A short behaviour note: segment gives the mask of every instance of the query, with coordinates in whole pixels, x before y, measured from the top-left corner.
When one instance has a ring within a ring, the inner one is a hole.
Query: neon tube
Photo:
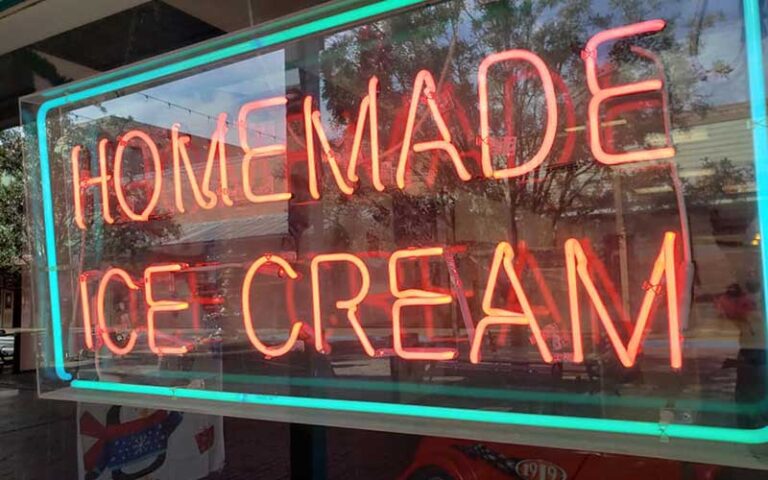
[[[394,252],[390,257],[388,264],[390,293],[397,298],[392,307],[393,346],[396,353],[399,357],[409,360],[431,360],[442,361],[454,359],[458,353],[456,349],[431,347],[426,348],[404,347],[402,340],[401,311],[404,307],[414,306],[433,306],[449,304],[452,302],[452,297],[446,294],[418,289],[411,289],[401,290],[398,285],[397,270],[398,262],[402,259],[432,256],[442,257],[444,253],[443,247],[400,250]]]
[[[181,162],[182,160],[196,202],[200,207],[206,210],[211,209],[217,205],[217,197],[210,189],[209,184],[204,183],[202,187],[199,186],[186,146],[190,139],[188,136],[180,137],[179,133],[180,125],[177,123],[171,127],[172,141],[173,173],[174,181],[174,196],[176,208],[179,212],[184,213],[185,209],[183,202],[181,178]],[[209,158],[205,168],[204,179],[210,181],[210,171],[213,167]]]
[[[470,352],[470,363],[477,364],[480,360],[480,350],[485,330],[492,325],[527,325],[531,330],[542,358],[547,363],[553,362],[553,357],[547,345],[524,290],[512,263],[514,252],[511,245],[506,242],[502,242],[497,245],[491,267],[482,302],[483,311],[486,315],[477,325]],[[492,306],[493,295],[498,281],[499,272],[502,265],[517,297],[523,312],[521,313],[499,308]]]
[[[358,158],[360,154],[365,118],[367,114],[368,117],[370,142],[370,149],[372,172],[372,182],[376,191],[384,191],[385,187],[381,180],[379,153],[378,120],[378,77],[372,76],[369,80],[367,96],[363,98],[360,105],[350,158],[347,171],[347,177],[353,182],[359,181],[356,168]]]
[[[83,230],[87,229],[84,217],[84,211],[82,203],[82,192],[84,187],[88,187],[99,184],[102,197],[102,214],[104,221],[110,224],[115,222],[110,212],[108,186],[108,181],[112,178],[107,174],[106,159],[106,144],[109,142],[105,139],[101,139],[98,144],[99,167],[100,171],[98,177],[89,177],[81,181],[79,159],[81,148],[80,144],[74,146],[71,153],[71,161],[73,192],[75,222],[78,227]]]
[[[186,346],[177,347],[163,346],[157,346],[156,318],[157,313],[166,312],[177,312],[189,309],[189,303],[180,301],[166,300],[158,300],[154,298],[152,291],[152,276],[159,273],[168,273],[172,274],[180,271],[184,268],[182,264],[175,263],[175,264],[151,266],[146,268],[144,272],[144,283],[145,299],[148,306],[147,313],[147,330],[148,343],[151,351],[160,356],[167,354],[176,355],[184,354],[188,351]]]
[[[124,214],[133,221],[144,222],[148,220],[159,200],[162,186],[162,167],[159,152],[157,146],[148,134],[140,130],[136,129],[126,133],[119,139],[115,154],[114,165],[114,189],[119,204]],[[123,190],[122,181],[122,162],[125,149],[127,144],[132,138],[137,138],[143,141],[146,145],[150,153],[154,167],[154,179],[153,192],[144,210],[138,215],[128,203]]]
[[[746,17],[745,28],[747,32],[748,55],[750,59],[750,90],[753,98],[752,107],[753,120],[755,123],[753,126],[753,139],[756,146],[761,142],[763,148],[755,148],[756,163],[758,164],[758,172],[765,168],[762,162],[757,162],[757,159],[762,157],[765,153],[765,142],[758,139],[765,137],[764,91],[755,84],[762,86],[763,82],[759,76],[762,75],[762,52],[759,44],[760,34],[759,16],[757,10],[757,4],[751,0],[744,0]],[[749,441],[741,441],[745,439],[752,440],[759,437],[765,439],[765,429],[746,432],[736,432],[740,435],[730,435],[736,429],[712,429],[708,427],[695,427],[685,431],[690,433],[690,437],[684,438],[698,438],[697,435],[708,435],[712,438],[730,440],[745,443],[754,443]],[[58,344],[54,343],[54,358],[56,370],[60,377],[64,378],[68,376],[63,366],[62,343]],[[51,258],[55,258],[55,244],[50,244],[48,240],[48,234],[54,230],[46,228],[46,248],[50,268],[50,265]],[[625,430],[629,433],[639,433],[636,431],[638,423],[642,426],[648,426],[648,424],[637,422],[628,422],[623,424],[629,428]],[[48,269],[51,286],[59,284],[56,278],[55,262],[53,262],[53,268]],[[61,324],[53,326],[54,342],[58,331],[60,340],[60,332]],[[52,290],[51,306],[58,305],[58,298],[54,301],[54,294]],[[49,174],[43,173],[42,178],[43,182],[50,180]],[[44,219],[47,221],[49,217],[49,213],[44,205]],[[753,100],[756,99],[762,90],[763,95],[759,103]],[[765,251],[765,246],[760,246],[763,251],[763,263],[766,258]],[[538,418],[532,421],[539,426]],[[755,50],[760,54],[755,60]],[[561,421],[561,417],[555,417],[555,421]],[[677,426],[673,425],[669,427],[677,427],[684,428],[687,426]],[[761,226],[764,224],[761,212]],[[760,177],[758,174],[758,185],[760,185]],[[758,202],[762,204],[762,199],[758,198]],[[677,428],[674,428],[675,432],[679,432]],[[153,393],[160,394],[159,390]],[[84,385],[78,383],[81,388]],[[765,208],[759,211],[764,212]],[[452,412],[459,414],[461,412]],[[759,110],[763,111],[762,115]],[[654,424],[650,424],[652,428]],[[44,146],[41,148],[48,148]],[[48,188],[50,191],[50,184]],[[578,419],[582,421],[585,419]]]
[[[112,277],[118,277],[129,289],[135,291],[140,289],[131,278],[127,272],[118,268],[112,268],[107,270],[101,280],[98,288],[97,305],[97,319],[102,339],[105,345],[114,355],[126,355],[132,351],[137,341],[137,332],[132,328],[129,335],[129,339],[123,347],[119,346],[112,341],[106,321],[105,306],[104,308],[105,301],[106,289]]]
[[[250,164],[252,159],[262,158],[282,155],[286,154],[286,144],[274,144],[258,147],[251,147],[248,143],[247,116],[252,111],[265,108],[284,106],[288,103],[285,96],[268,98],[247,103],[240,108],[238,115],[238,129],[239,141],[244,154],[241,169],[241,176],[243,184],[243,191],[246,198],[253,203],[264,203],[286,201],[292,199],[292,194],[288,192],[265,194],[255,194],[251,188],[250,177]]]
[[[676,424],[663,425],[656,422],[648,422],[556,415],[523,413],[391,403],[331,399],[295,396],[271,395],[131,384],[84,380],[74,380],[71,384],[72,388],[97,391],[109,391],[127,394],[150,395],[179,399],[186,399],[320,410],[367,413],[415,418],[454,420],[478,423],[550,428],[558,430],[574,430],[671,438],[675,439],[710,440],[743,444],[759,444],[768,442],[768,427],[757,429],[743,429]]]
[[[588,270],[588,259],[578,241],[572,238],[566,241],[565,247],[569,302],[571,314],[573,351],[574,362],[581,363],[584,359],[581,331],[581,319],[578,290],[576,279],[580,279],[592,303],[616,353],[623,365],[628,368],[634,365],[640,349],[640,344],[646,333],[646,327],[650,319],[651,309],[657,295],[655,288],[664,279],[666,285],[668,313],[670,356],[670,365],[677,370],[682,367],[680,324],[678,316],[678,289],[676,271],[674,260],[674,251],[677,235],[673,232],[667,232],[648,281],[652,288],[646,290],[629,342],[626,347],[621,339]]]
[[[482,167],[485,176],[500,179],[517,177],[530,172],[542,164],[551,151],[557,131],[557,100],[553,81],[549,69],[540,57],[532,52],[525,50],[507,50],[507,51],[491,54],[482,61],[478,70],[478,86],[480,121],[480,136]],[[547,120],[544,137],[540,148],[530,159],[521,165],[500,170],[494,170],[491,157],[487,76],[488,70],[493,64],[510,60],[523,60],[534,66],[542,83],[547,109]]]
[[[750,93],[750,103],[751,123],[757,191],[762,193],[757,195],[758,209],[758,222],[762,240],[760,244],[763,285],[763,299],[768,298],[768,282],[766,278],[768,271],[768,243],[765,229],[768,224],[768,207],[765,194],[768,190],[768,116],[766,109],[765,67],[762,46],[763,35],[760,8],[758,0],[743,0],[746,52],[747,56],[748,78]],[[764,314],[765,320],[768,324],[768,302],[763,302],[766,310]]]
[[[71,155],[72,184],[73,188],[73,195],[75,223],[80,229],[85,230],[87,229],[84,219],[84,214],[82,204],[82,181],[80,177],[79,155],[82,147],[79,145],[75,145],[72,150]]]
[[[464,165],[456,148],[451,142],[451,135],[435,100],[437,88],[434,79],[428,70],[422,70],[417,73],[414,83],[403,140],[396,172],[396,179],[397,185],[401,190],[405,188],[405,182],[406,168],[411,149],[418,153],[430,150],[441,150],[448,154],[453,163],[459,177],[464,181],[469,181],[472,177]],[[437,140],[412,144],[417,111],[422,95],[422,90],[432,117],[442,138]]]
[[[663,81],[656,79],[632,83],[606,88],[600,86],[597,74],[597,65],[598,49],[601,44],[607,41],[643,34],[659,32],[665,28],[666,24],[664,20],[657,19],[602,31],[590,38],[582,54],[586,69],[586,77],[589,89],[593,96],[590,100],[588,109],[589,141],[594,158],[603,164],[612,165],[633,162],[655,160],[674,157],[675,153],[674,147],[665,147],[613,154],[606,151],[603,147],[600,135],[600,108],[602,104],[611,98],[660,91],[664,86]]]
[[[313,317],[315,336],[315,347],[318,352],[324,352],[324,346],[321,307],[320,297],[319,268],[320,264],[326,262],[346,262],[356,267],[362,278],[362,284],[353,298],[346,300],[340,300],[336,302],[336,308],[347,310],[347,317],[367,355],[373,358],[376,354],[364,329],[357,318],[357,311],[360,304],[366,297],[370,289],[370,274],[364,262],[354,255],[345,253],[336,253],[316,255],[312,260],[311,267]]]
[[[258,336],[253,325],[250,302],[250,292],[253,279],[256,274],[261,267],[268,263],[272,263],[280,267],[290,279],[296,279],[298,275],[288,262],[276,255],[266,255],[259,258],[251,264],[244,279],[242,289],[242,310],[244,326],[248,337],[254,347],[268,358],[277,358],[291,351],[297,340],[303,324],[298,322],[292,324],[288,339],[280,346],[269,346],[263,343]]]
[[[88,293],[87,285],[88,273],[90,272],[83,272],[79,277],[80,302],[81,302],[83,322],[85,346],[89,349],[94,351],[94,346],[92,329],[91,310],[91,302]]]
[[[215,131],[212,136],[209,148],[206,166],[203,179],[204,191],[207,196],[216,195],[210,189],[210,185],[214,161],[215,156],[219,158],[219,179],[221,187],[221,195],[222,203],[227,206],[233,206],[234,203],[229,194],[228,170],[226,148],[227,118],[227,113],[220,113],[217,119],[217,126]]]
[[[304,98],[303,108],[307,157],[308,165],[310,192],[313,198],[318,199],[320,198],[317,175],[314,136],[317,135],[323,149],[324,157],[330,168],[334,179],[340,191],[347,195],[352,195],[354,192],[354,187],[347,182],[342,173],[341,168],[337,161],[335,153],[332,150],[324,131],[319,112],[312,109],[312,97],[308,96]]]

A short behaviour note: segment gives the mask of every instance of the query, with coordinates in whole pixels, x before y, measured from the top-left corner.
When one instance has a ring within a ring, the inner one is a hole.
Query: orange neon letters
[[[388,264],[390,293],[397,298],[392,307],[393,340],[395,353],[403,359],[418,360],[450,360],[456,358],[457,352],[454,348],[405,348],[402,343],[401,309],[410,306],[430,306],[450,304],[452,300],[450,295],[418,289],[411,289],[401,290],[398,285],[397,270],[397,262],[402,259],[430,256],[442,256],[444,252],[441,247],[430,248],[399,250],[394,252],[390,257]]]
[[[313,316],[315,335],[315,346],[318,352],[323,352],[323,331],[320,298],[319,267],[322,262],[348,262],[354,265],[361,274],[362,284],[357,294],[352,299],[337,301],[336,308],[347,310],[347,317],[367,354],[371,357],[375,356],[375,351],[357,317],[357,310],[359,305],[367,295],[370,288],[370,275],[366,266],[361,259],[351,254],[343,253],[323,254],[315,256],[311,263],[311,267],[313,302]]]
[[[139,288],[134,282],[126,271],[118,268],[112,268],[106,271],[99,284],[97,298],[97,319],[102,339],[105,345],[114,355],[126,355],[132,351],[137,341],[137,333],[132,327],[128,339],[125,345],[121,347],[114,343],[110,336],[109,329],[106,322],[105,307],[105,297],[107,288],[112,278],[117,276],[131,290],[138,290]]]
[[[203,181],[204,188],[209,188],[213,168],[214,158],[218,156],[219,162],[219,181],[221,188],[221,198],[224,205],[233,207],[234,203],[230,196],[229,191],[228,173],[226,149],[227,117],[227,113],[220,113],[217,120],[217,127],[211,138]]]
[[[515,49],[489,55],[481,62],[478,72],[478,84],[480,119],[480,129],[482,168],[485,176],[498,179],[516,177],[529,173],[540,165],[549,154],[554,143],[557,127],[557,103],[553,80],[549,70],[541,58],[530,51]],[[534,66],[542,82],[547,110],[547,121],[543,141],[539,149],[533,157],[522,165],[494,171],[491,153],[487,78],[489,69],[493,64],[509,60],[519,60],[526,61]]]
[[[512,263],[514,252],[511,245],[506,242],[500,242],[496,248],[482,303],[483,312],[487,315],[478,323],[472,343],[470,357],[471,363],[478,363],[481,357],[480,353],[483,336],[487,328],[492,325],[528,325],[532,332],[540,353],[545,362],[552,363],[553,357],[544,338],[524,290]],[[522,313],[494,307],[491,304],[500,269],[502,264],[522,309]]]
[[[378,124],[378,78],[373,76],[369,79],[368,90],[368,95],[364,97],[360,104],[349,164],[348,165],[347,175],[351,182],[357,182],[359,179],[356,169],[357,165],[357,161],[360,153],[366,115],[367,115],[369,120],[370,150],[372,169],[372,182],[376,191],[383,191],[385,187],[381,180],[380,174],[379,153]],[[331,146],[327,144],[327,139],[323,146],[327,156]]]
[[[189,305],[187,302],[168,300],[159,300],[155,299],[152,293],[152,275],[160,273],[172,273],[181,271],[184,266],[177,264],[160,265],[147,267],[144,272],[144,280],[145,300],[147,304],[147,330],[148,343],[151,351],[158,355],[171,354],[183,354],[187,352],[187,348],[184,346],[179,347],[159,346],[157,344],[155,321],[156,314],[162,312],[175,312],[188,309]]]
[[[405,188],[405,181],[406,167],[411,149],[418,153],[430,150],[441,150],[449,155],[460,178],[464,181],[471,180],[471,175],[464,165],[456,148],[451,142],[450,132],[440,112],[435,98],[437,90],[435,82],[430,72],[426,70],[420,70],[416,76],[414,83],[404,136],[396,172],[396,179],[397,185],[401,190]],[[418,107],[423,92],[431,114],[440,134],[441,139],[427,142],[412,143]]]
[[[226,149],[227,113],[220,113],[217,119],[217,126],[211,137],[206,163],[201,184],[198,184],[189,156],[186,150],[186,139],[179,135],[179,124],[172,125],[172,140],[175,198],[176,207],[181,213],[185,211],[182,200],[181,169],[179,158],[183,160],[192,189],[194,197],[199,206],[204,209],[212,209],[217,203],[217,194],[211,190],[211,181],[215,159],[218,157],[219,165],[219,182],[222,202],[227,206],[234,205],[229,193],[229,188]]]
[[[249,102],[242,106],[238,115],[238,129],[240,145],[244,153],[241,170],[245,198],[254,203],[261,203],[285,201],[290,200],[292,194],[287,192],[266,194],[259,195],[253,193],[250,183],[250,164],[252,159],[276,156],[286,154],[286,147],[285,143],[268,145],[260,147],[251,147],[248,142],[247,115],[252,111],[264,108],[283,106],[287,104],[287,98],[283,96]]]
[[[578,240],[571,238],[565,242],[566,265],[573,340],[574,362],[583,362],[584,357],[581,333],[581,324],[577,278],[580,279],[595,309],[622,364],[626,367],[632,367],[635,363],[657,293],[656,289],[664,278],[666,286],[670,351],[670,363],[672,368],[679,369],[682,365],[681,343],[677,281],[674,261],[676,236],[675,232],[666,232],[663,243],[655,262],[648,282],[650,286],[646,291],[628,345],[625,347],[589,273],[588,266],[588,258]]]
[[[94,344],[92,336],[91,313],[91,301],[87,289],[87,273],[82,273],[79,277],[80,298],[82,310],[85,344],[88,349],[93,350],[94,348]]]
[[[257,335],[254,328],[251,312],[250,301],[250,291],[253,278],[260,268],[267,263],[273,263],[280,267],[287,275],[291,279],[296,279],[298,276],[294,269],[283,258],[273,255],[270,256],[266,255],[259,258],[251,264],[246,274],[242,288],[242,311],[245,330],[250,340],[254,347],[267,357],[274,358],[284,355],[290,351],[294,346],[297,340],[303,324],[300,322],[293,323],[289,336],[285,343],[281,346],[268,346],[261,341]]]
[[[312,96],[307,96],[304,100],[303,108],[308,169],[309,190],[313,199],[320,199],[320,191],[318,185],[318,180],[313,130],[315,132],[323,148],[325,156],[337,185],[340,190],[347,195],[354,194],[354,187],[347,182],[342,173],[339,165],[327,139],[322,124],[319,112],[312,109]]]
[[[588,42],[583,53],[586,70],[586,78],[592,97],[589,103],[588,116],[590,147],[595,158],[602,163],[612,165],[625,163],[669,158],[675,156],[675,150],[672,146],[619,153],[609,153],[603,147],[600,132],[600,108],[603,103],[612,98],[661,91],[664,87],[662,80],[658,79],[648,80],[604,88],[600,86],[598,76],[598,49],[601,44],[607,41],[649,33],[653,33],[663,30],[667,24],[664,20],[658,19],[633,24],[603,31],[593,36]]]
[[[148,221],[149,217],[159,200],[162,186],[162,169],[159,152],[155,143],[148,134],[139,130],[131,130],[126,133],[119,139],[115,154],[114,167],[114,187],[117,200],[126,216],[132,220],[137,221]],[[153,192],[145,208],[142,213],[138,214],[133,209],[128,203],[123,190],[122,181],[122,163],[124,153],[127,143],[135,137],[143,141],[147,146],[150,152],[152,158],[154,169],[154,179]]]
[[[183,160],[185,169],[190,183],[195,200],[200,207],[204,209],[211,209],[217,204],[217,197],[210,189],[210,173],[212,169],[211,156],[205,170],[204,177],[204,182],[202,188],[198,185],[196,176],[188,154],[186,148],[186,144],[189,140],[189,137],[179,135],[180,124],[173,124],[171,131],[172,135],[172,144],[173,166],[175,204],[178,211],[184,214],[185,210],[182,197],[181,170],[181,161]],[[210,147],[213,148],[213,142]]]
[[[81,179],[81,174],[79,162],[79,158],[81,149],[81,145],[74,146],[71,153],[71,163],[73,182],[73,192],[75,223],[80,229],[85,230],[86,226],[82,201],[82,194],[83,188],[99,184],[102,198],[101,201],[103,220],[110,224],[115,222],[111,214],[109,205],[108,182],[111,177],[107,174],[106,161],[106,145],[108,141],[105,139],[101,139],[98,144],[99,158],[99,176],[85,179]]]

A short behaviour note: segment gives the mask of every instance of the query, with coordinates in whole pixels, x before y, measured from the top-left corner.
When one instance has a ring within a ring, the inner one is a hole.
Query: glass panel
[[[760,441],[742,430],[764,427],[765,347],[761,244],[749,78],[757,79],[756,39],[743,33],[760,21],[745,14],[739,2],[478,2],[444,1],[330,33],[301,37],[295,28],[195,57],[49,100],[43,95],[25,100],[37,285],[37,315],[50,330],[41,364],[43,393],[68,385],[85,396],[98,389],[160,396],[474,421],[608,431],[738,442]],[[356,18],[356,12],[384,13],[369,6],[310,24],[307,34]]]

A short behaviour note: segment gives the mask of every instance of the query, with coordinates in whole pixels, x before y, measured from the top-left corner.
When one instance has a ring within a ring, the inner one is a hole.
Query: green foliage
[[[380,157],[383,165],[395,165],[402,144],[404,111],[418,69],[428,69],[436,80],[440,105],[452,131],[452,142],[460,152],[476,152],[476,136],[457,127],[456,112],[463,105],[469,126],[479,125],[477,108],[469,108],[476,97],[476,73],[479,63],[488,53],[523,47],[539,54],[567,85],[579,119],[584,117],[585,94],[584,63],[580,52],[590,35],[600,29],[650,18],[661,8],[661,1],[611,0],[609,11],[592,0],[500,1],[480,5],[474,1],[450,2],[367,25],[333,37],[321,54],[320,67],[325,79],[321,89],[338,136],[336,148],[347,152],[361,97],[365,96],[367,85],[359,79],[376,75],[379,81],[378,103],[380,127],[383,132]],[[567,211],[583,215],[613,206],[613,171],[596,163],[582,134],[578,132],[572,154],[563,165],[554,155],[535,171],[512,182],[457,182],[450,167],[441,169],[434,184],[445,188],[428,188],[402,195],[395,210],[400,232],[421,232],[426,213],[425,204],[436,211],[450,211],[457,202],[468,204],[468,211],[481,219],[491,215],[488,202],[507,204],[513,235],[524,213],[549,218],[553,229]],[[702,75],[701,67],[692,62],[689,45],[675,34],[682,19],[671,17],[664,32],[617,42],[611,47],[603,74],[616,83],[627,83],[658,75],[658,65],[630,50],[633,45],[657,53],[657,61],[664,66],[669,94],[667,113],[675,126],[685,127],[684,111],[706,110],[708,100],[697,94],[694,87]],[[517,164],[531,157],[542,144],[545,110],[539,81],[522,67],[498,64],[490,73],[489,104],[492,118],[504,118],[504,105],[499,99],[509,97],[514,108],[514,125],[494,122],[491,134],[498,139],[512,139],[510,148]],[[382,238],[390,233],[393,218],[382,214],[382,206],[375,200],[368,206],[359,198],[353,206],[339,205],[340,214],[330,216],[327,221],[344,221],[353,211],[357,222],[364,222],[369,233],[380,229]],[[617,129],[614,134],[617,145],[635,145],[644,142],[647,136],[659,132],[659,110],[638,110],[630,117],[634,128]],[[417,119],[414,138],[435,139],[434,129],[423,113]],[[413,179],[423,180],[428,176],[430,163],[421,157],[408,165]],[[557,104],[561,115],[559,129],[564,129],[565,96],[560,92]],[[697,26],[699,32],[714,25],[719,16],[712,16]],[[495,155],[497,167],[507,164],[507,152]],[[511,93],[503,90],[507,78],[517,78]],[[713,67],[721,75],[729,75],[729,66],[724,64]],[[473,169],[478,160],[465,155],[464,162]],[[554,151],[562,151],[565,140],[559,135]]]
[[[22,135],[17,129],[10,129],[0,132],[0,269],[9,272],[18,271],[21,265],[26,236],[24,225],[24,195],[22,149]]]

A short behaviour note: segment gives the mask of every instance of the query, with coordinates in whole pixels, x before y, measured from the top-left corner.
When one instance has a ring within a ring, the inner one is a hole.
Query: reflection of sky
[[[746,53],[744,45],[744,31],[742,2],[709,0],[706,4],[708,8],[702,13],[716,18],[714,26],[704,28],[699,39],[699,53],[695,59],[703,69],[711,71],[716,62],[720,62],[732,68],[731,72],[727,75],[710,74],[695,86],[696,93],[706,98],[711,105],[724,105],[748,101],[747,70]],[[676,28],[677,39],[685,45],[690,32],[690,24],[698,13],[696,9],[700,7],[702,2],[684,1],[675,4],[679,17]],[[661,9],[664,13],[670,7],[666,6]]]
[[[687,57],[703,71],[710,71],[718,61],[734,69],[726,76],[711,73],[701,78],[693,87],[695,94],[706,99],[707,103],[714,106],[748,101],[746,52],[743,43],[744,39],[743,12],[742,1],[701,0],[661,1],[659,7],[644,19],[662,18],[668,21],[674,30],[675,37],[681,46],[681,54],[688,54],[689,38],[692,25],[696,23],[700,15],[712,17],[715,23],[710,26],[704,25],[699,40],[698,55]],[[595,14],[612,16],[611,23],[618,26],[630,22],[618,13],[613,0],[593,0],[591,10]],[[557,10],[552,10],[539,18],[539,27],[556,18]],[[585,39],[598,31],[593,28],[585,33]],[[641,12],[645,7],[645,2],[638,0]],[[702,6],[707,7],[701,12]]]
[[[211,70],[198,73],[192,76],[103,102],[98,106],[90,106],[78,109],[74,113],[88,120],[112,116],[126,118],[131,117],[134,121],[167,129],[175,123],[180,123],[182,132],[208,139],[215,128],[217,115],[221,112],[228,113],[228,120],[235,122],[241,105],[254,100],[285,95],[285,71],[284,50],[279,50]],[[285,114],[265,111],[262,124],[271,124],[273,131],[264,133],[285,138],[285,128],[275,124],[275,118],[284,119]],[[228,143],[238,143],[236,129],[233,123],[228,132]],[[259,121],[259,112],[254,112],[249,118]]]
[[[177,122],[182,123],[182,131],[201,137],[209,137],[215,126],[216,117],[219,112],[226,112],[230,120],[236,119],[239,108],[248,101],[285,94],[286,84],[285,53],[280,50],[200,73],[115,99],[104,101],[101,105],[80,108],[73,113],[89,119],[113,116],[133,119],[137,122],[167,128]],[[710,71],[717,62],[728,65],[732,70],[728,75],[707,74],[702,76],[694,85],[694,92],[713,106],[747,101],[747,68],[744,46],[741,2],[725,2],[710,0],[704,3],[697,1],[687,0],[678,2],[663,2],[655,15],[671,20],[680,48],[679,55],[692,62],[699,71]],[[701,7],[706,4],[707,8],[703,15],[720,14],[713,26],[705,27],[700,35],[698,56],[688,56],[688,36]],[[259,123],[265,134],[284,138],[285,132],[284,122],[274,122],[278,118],[285,118],[272,112],[263,113],[263,121]],[[626,21],[618,16],[611,0],[594,0],[591,9],[594,14],[613,15],[612,23],[616,25]],[[466,14],[458,25],[458,32],[461,37],[472,38],[471,25]],[[553,20],[558,10],[550,10],[541,16],[537,22],[542,26]],[[228,142],[237,143],[237,129],[229,128]],[[594,27],[584,26],[584,39],[597,32]],[[446,37],[440,37],[440,44],[450,42],[449,31]],[[328,118],[325,105],[321,104],[323,117]],[[326,45],[331,44],[334,37],[328,37]],[[260,114],[256,113],[251,117],[258,120]],[[674,80],[674,71],[668,75]]]
[[[684,55],[700,71],[710,71],[717,62],[730,66],[732,70],[727,76],[712,74],[704,75],[692,86],[696,95],[705,99],[710,106],[723,105],[748,101],[746,52],[744,47],[743,16],[742,1],[700,0],[661,1],[659,7],[645,14],[642,18],[648,20],[660,18],[668,21],[680,46],[679,54]],[[609,16],[611,24],[617,26],[630,23],[616,8],[614,0],[592,0],[590,9],[592,17]],[[714,24],[710,26],[704,25],[699,40],[699,46],[697,55],[689,55],[688,48],[692,25],[696,23],[700,15],[714,18]],[[534,29],[552,28],[548,26],[560,20],[561,6],[544,10],[536,20]],[[463,18],[459,25],[460,36],[472,38],[472,26],[469,18]],[[582,39],[585,41],[600,30],[593,25],[585,25]],[[643,0],[636,0],[640,11],[651,10]],[[600,53],[603,57],[608,49],[601,49]],[[702,6],[707,7],[701,12]]]
[[[711,69],[716,62],[720,61],[734,69],[727,75],[723,76],[715,74],[708,75],[706,80],[698,83],[696,89],[697,93],[707,98],[709,103],[715,105],[722,105],[748,101],[747,69],[746,52],[742,40],[741,31],[743,27],[742,21],[730,22],[722,28],[708,30],[701,38],[702,48],[699,60],[705,69]]]

